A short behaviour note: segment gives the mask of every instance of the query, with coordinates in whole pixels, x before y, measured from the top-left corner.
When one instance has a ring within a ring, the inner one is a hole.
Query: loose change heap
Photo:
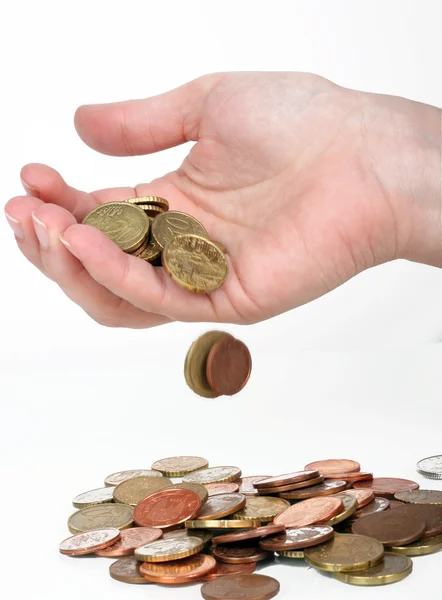
[[[339,581],[359,585],[381,585],[400,581],[410,574],[413,566],[410,556],[429,554],[442,549],[442,491],[419,489],[417,482],[395,478],[374,478],[372,473],[361,471],[359,463],[345,459],[316,461],[305,466],[304,470],[272,477],[263,475],[243,477],[240,468],[232,466],[210,467],[206,459],[198,457],[172,457],[155,462],[150,470],[134,470],[115,473],[105,478],[105,487],[80,494],[72,502],[79,510],[68,519],[69,530],[74,535],[60,543],[60,553],[72,556],[95,554],[102,557],[122,557],[110,566],[110,576],[118,581],[133,583],[181,584],[203,580],[201,595],[206,600],[267,600],[277,595],[280,585],[274,578],[254,573],[257,566],[269,565],[277,553],[284,565],[290,560],[303,559],[318,570],[332,573]],[[442,457],[429,457],[418,464],[418,472],[433,478],[442,478]],[[171,478],[182,478],[181,483],[174,483]]]
[[[169,204],[166,199],[154,196],[131,198],[123,202],[114,202],[102,204],[93,210],[84,218],[83,223],[99,229],[125,252],[144,260],[156,266],[163,266],[173,281],[181,287],[193,292],[206,293],[214,291],[224,284],[228,274],[228,265],[224,254],[225,248],[220,243],[210,241],[206,229],[193,216],[177,211],[169,211]]]

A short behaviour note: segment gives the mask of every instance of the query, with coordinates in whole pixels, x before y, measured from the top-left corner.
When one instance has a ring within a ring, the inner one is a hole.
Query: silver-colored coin
[[[73,506],[79,508],[83,508],[94,505],[106,503],[113,502],[113,493],[116,487],[104,487],[88,491],[78,495],[72,500]]]
[[[136,549],[134,555],[137,560],[145,562],[164,562],[170,560],[177,560],[197,553],[204,547],[204,542],[200,537],[188,535],[187,536],[171,537],[167,539],[161,539],[151,543],[142,546]]]
[[[418,472],[425,477],[432,479],[442,479],[442,455],[437,455],[429,457],[423,459],[418,462],[416,467]]]
[[[157,477],[162,477],[162,474],[160,472],[148,469],[138,469],[134,470],[127,470],[114,473],[106,477],[105,482],[104,482],[106,486],[116,486],[125,481],[133,478],[142,476]]]

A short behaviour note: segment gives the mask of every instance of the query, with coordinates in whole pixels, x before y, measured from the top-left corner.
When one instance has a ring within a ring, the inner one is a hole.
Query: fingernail
[[[22,179],[21,178],[21,182],[27,194],[27,195],[32,196],[39,198],[39,192],[38,188],[30,186]]]
[[[71,245],[63,236],[63,234],[60,234],[59,238],[62,243],[68,250],[71,253],[77,258],[79,258],[75,252],[74,251]]]
[[[36,217],[35,212],[33,212],[32,217],[34,224],[34,229],[39,242],[42,249],[47,249],[49,245],[49,240],[48,229],[45,223],[40,220]]]
[[[21,240],[25,238],[24,233],[21,222],[17,219],[14,218],[8,214],[5,209],[5,215],[8,222],[16,237],[16,238]]]

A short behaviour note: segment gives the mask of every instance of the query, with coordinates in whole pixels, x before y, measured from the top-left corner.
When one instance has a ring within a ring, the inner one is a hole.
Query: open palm
[[[179,169],[151,182],[128,188],[109,189],[88,194],[69,187],[57,172],[43,165],[27,165],[22,171],[22,180],[28,195],[13,198],[5,209],[24,255],[64,289],[65,293],[98,322],[112,326],[147,327],[175,320],[249,323],[262,320],[303,304],[333,289],[363,269],[395,257],[400,243],[397,212],[364,154],[370,141],[365,134],[366,95],[345,89],[313,75],[286,73],[240,73],[208,75],[158,97],[113,104],[81,107],[76,114],[76,127],[83,140],[98,151],[118,156],[150,153],[189,141],[197,141]],[[228,250],[229,276],[223,287],[209,295],[196,295],[177,287],[164,272],[122,251],[97,230],[77,223],[99,203],[122,200],[134,196],[155,195],[167,197],[173,209],[185,211],[202,222],[212,239],[223,243]]]

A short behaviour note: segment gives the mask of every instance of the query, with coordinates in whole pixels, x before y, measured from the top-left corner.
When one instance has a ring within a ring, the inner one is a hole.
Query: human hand
[[[396,258],[405,258],[442,266],[440,211],[440,110],[399,98],[374,95],[341,88],[315,75],[288,73],[238,73],[208,75],[167,93],[150,99],[80,107],[74,120],[80,137],[90,146],[103,153],[117,156],[153,153],[188,141],[197,141],[179,169],[147,184],[85,193],[68,186],[57,172],[43,165],[31,164],[23,168],[21,178],[28,196],[16,196],[6,205],[6,213],[22,253],[99,323],[110,326],[149,327],[174,320],[249,323],[269,318],[321,296],[365,269]],[[169,199],[172,209],[181,210],[199,219],[213,239],[227,246],[230,272],[224,287],[209,295],[196,295],[177,287],[162,270],[124,253],[99,231],[77,223],[98,204],[135,196],[156,195]]]

